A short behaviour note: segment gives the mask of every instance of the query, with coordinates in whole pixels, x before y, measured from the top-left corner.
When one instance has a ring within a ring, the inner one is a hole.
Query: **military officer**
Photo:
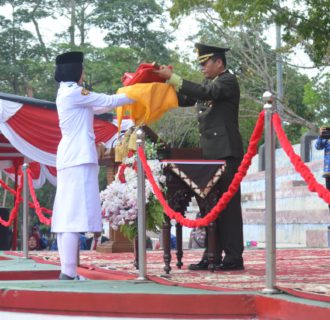
[[[55,79],[59,84],[56,101],[62,137],[58,146],[56,163],[57,171],[57,187],[52,219],[52,232],[57,233],[57,241],[61,264],[60,280],[68,280],[79,279],[77,272],[79,233],[92,232],[102,232],[101,211],[98,181],[98,162],[93,125],[94,113],[104,113],[118,106],[134,102],[124,94],[109,95],[91,92],[79,86],[84,81],[83,64],[83,52],[66,52],[56,57]]]
[[[198,60],[205,79],[201,84],[195,83],[185,79],[174,73],[172,68],[164,65],[156,72],[176,88],[180,106],[191,106],[196,104],[199,126],[201,148],[205,159],[220,159],[226,161],[226,169],[217,186],[220,195],[227,190],[238,168],[243,156],[243,149],[238,120],[239,109],[240,91],[236,76],[229,72],[226,65],[226,53],[230,48],[223,48],[196,43],[195,47],[198,53]],[[217,223],[217,237],[216,270],[239,270],[244,269],[243,256],[243,230],[240,189],[221,213]],[[207,247],[202,259],[199,263],[189,265],[190,270],[208,270],[208,255]]]

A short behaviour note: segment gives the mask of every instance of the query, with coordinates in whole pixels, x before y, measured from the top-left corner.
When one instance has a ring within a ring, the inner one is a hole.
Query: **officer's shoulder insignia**
[[[213,101],[211,100],[207,101],[206,100],[206,104],[209,108],[213,107]]]
[[[90,91],[88,89],[84,88],[81,89],[81,94],[85,96],[89,95],[90,93]]]

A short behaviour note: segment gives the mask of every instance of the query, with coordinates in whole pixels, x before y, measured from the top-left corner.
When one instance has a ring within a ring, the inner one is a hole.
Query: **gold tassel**
[[[123,154],[122,150],[123,150],[122,146],[122,142],[120,141],[119,140],[115,147],[115,162],[122,162],[123,158]]]
[[[122,160],[123,160],[127,157],[128,153],[129,149],[128,151],[128,141],[127,143],[126,138],[122,146]]]
[[[128,149],[131,150],[136,151],[137,149],[137,136],[136,132],[137,130],[136,128],[130,136],[128,144]]]

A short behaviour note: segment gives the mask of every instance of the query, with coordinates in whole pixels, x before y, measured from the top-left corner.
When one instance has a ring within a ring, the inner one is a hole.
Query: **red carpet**
[[[147,275],[149,279],[159,283],[170,285],[176,285],[222,291],[258,291],[265,287],[265,251],[260,249],[248,249],[244,251],[245,270],[229,272],[189,271],[187,265],[198,261],[201,256],[202,250],[185,250],[183,260],[184,265],[181,270],[176,267],[176,259],[175,252],[172,253],[171,271],[169,275],[164,273],[163,251],[147,251]],[[277,249],[277,265],[276,286],[284,291],[305,298],[330,302],[330,249],[302,249]],[[139,275],[133,264],[134,260],[134,253],[111,253],[107,254],[90,251],[81,251],[80,258],[80,273],[88,278],[97,280],[106,279],[121,280],[134,279]],[[58,252],[34,251],[29,254],[38,262],[58,264]],[[21,253],[7,252],[14,255]]]
[[[11,260],[11,258],[0,256],[0,260]]]

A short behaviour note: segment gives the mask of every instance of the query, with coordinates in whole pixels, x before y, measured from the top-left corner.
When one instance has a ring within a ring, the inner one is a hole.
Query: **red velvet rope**
[[[300,157],[295,153],[282,127],[280,117],[277,113],[273,114],[272,120],[276,134],[277,134],[279,141],[283,149],[286,153],[290,159],[290,160],[297,172],[299,172],[307,184],[308,188],[311,192],[317,192],[319,196],[323,199],[330,205],[330,191],[328,190],[322,185],[318,183],[308,167],[304,164]]]
[[[33,184],[31,175],[31,171],[32,170],[28,169],[28,181],[33,202],[34,203],[30,202],[28,204],[30,208],[34,208],[36,211],[36,213],[39,218],[40,222],[44,223],[48,225],[49,225],[51,220],[43,215],[43,212],[50,215],[52,214],[52,210],[46,209],[48,208],[41,207],[36,197],[35,192],[33,188]],[[8,186],[1,178],[0,180],[0,185],[14,196],[16,197],[15,204],[16,206],[16,202],[20,203],[23,199],[20,192],[18,197],[16,196],[18,192]],[[7,227],[11,225],[12,221],[16,218],[17,212],[12,212],[14,211],[13,209],[10,215],[10,220],[6,221],[1,218],[0,219],[0,224]],[[13,219],[12,216],[14,213],[15,217]],[[21,173],[20,176],[22,177]],[[32,183],[32,188],[31,186]]]
[[[161,191],[157,185],[153,177],[152,172],[148,164],[144,151],[142,147],[138,147],[138,155],[140,159],[147,177],[157,198],[163,207],[165,214],[169,216],[169,218],[174,219],[182,225],[191,228],[207,226],[218,217],[220,213],[227,205],[238,189],[242,180],[246,174],[249,167],[254,156],[257,152],[258,147],[258,143],[263,132],[264,122],[264,112],[262,111],[259,115],[258,121],[252,134],[247,152],[245,155],[229,187],[227,192],[224,193],[215,206],[205,217],[194,220],[187,219],[179,212],[174,211],[167,203]]]
[[[2,187],[11,193],[15,196],[16,196],[16,191],[8,186],[2,179],[0,179],[0,183]]]
[[[21,195],[23,183],[23,178],[22,176],[21,182],[22,183],[18,185],[17,190],[18,191],[15,191],[12,189],[8,187],[6,189],[11,191],[12,192],[16,195],[14,207],[10,213],[8,221],[3,220],[0,216],[0,224],[8,228],[17,217],[19,206],[19,205],[21,201]],[[6,185],[5,183],[4,185]]]
[[[31,175],[31,170],[29,167],[27,170],[28,181],[30,192],[33,202],[35,210],[40,222],[45,224],[50,225],[51,221],[51,219],[44,216],[42,212],[42,208],[41,208],[36,196],[35,191],[33,185],[33,181]]]

